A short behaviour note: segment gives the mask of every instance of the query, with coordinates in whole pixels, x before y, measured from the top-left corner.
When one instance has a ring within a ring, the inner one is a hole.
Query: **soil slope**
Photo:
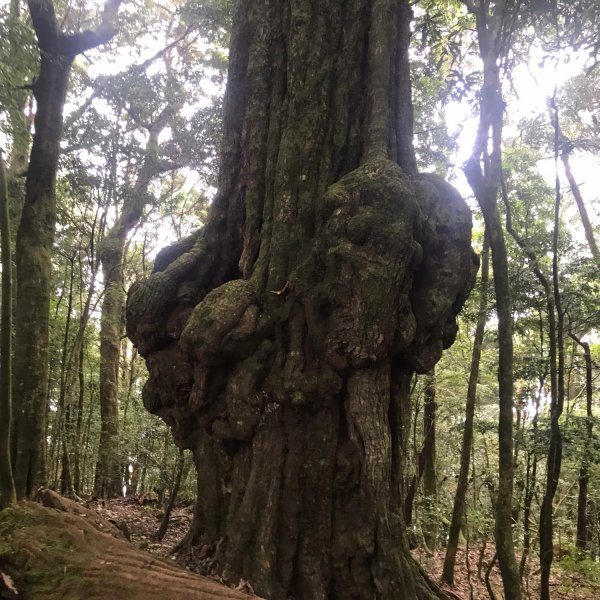
[[[194,574],[177,566],[173,562],[153,556],[131,545],[119,530],[97,513],[44,489],[39,497],[44,506],[37,503],[27,503],[0,511],[0,600],[7,600],[150,600],[250,600],[257,597],[224,586],[208,578]]]

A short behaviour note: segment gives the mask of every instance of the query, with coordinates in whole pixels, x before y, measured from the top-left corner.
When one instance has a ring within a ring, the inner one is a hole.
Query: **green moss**
[[[35,521],[33,514],[25,508],[18,506],[12,506],[5,509],[0,512],[0,538],[4,539],[15,530],[15,529],[33,524]]]

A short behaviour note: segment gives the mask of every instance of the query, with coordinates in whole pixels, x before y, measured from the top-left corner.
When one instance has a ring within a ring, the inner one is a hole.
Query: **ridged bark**
[[[256,0],[236,3],[224,121],[224,137],[219,189],[204,230],[159,254],[152,277],[131,287],[127,309],[127,331],[148,364],[149,380],[144,391],[144,405],[172,426],[178,444],[193,451],[198,473],[198,502],[190,541],[201,546],[208,567],[230,581],[248,579],[258,594],[274,599],[428,599],[444,596],[417,566],[408,553],[402,516],[405,445],[410,417],[409,389],[413,371],[428,372],[456,335],[455,317],[472,285],[475,267],[470,241],[471,215],[457,192],[437,177],[417,176],[413,156],[408,51],[410,11],[408,3],[377,0],[288,0],[276,3]]]

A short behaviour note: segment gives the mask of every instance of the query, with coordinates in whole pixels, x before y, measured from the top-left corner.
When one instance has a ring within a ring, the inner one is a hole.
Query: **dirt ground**
[[[152,509],[121,502],[96,510],[60,496],[49,490],[40,490],[37,495],[41,503],[29,502],[7,507],[0,512],[0,600],[7,600],[125,600],[249,600],[254,597],[243,581],[235,587],[225,587],[214,580],[182,568],[166,557],[165,548],[173,540],[167,537],[162,548],[151,538],[157,526],[157,518]],[[177,515],[170,536],[179,536],[188,528]],[[135,544],[128,543],[127,537],[131,538]]]
[[[164,557],[186,533],[192,518],[193,505],[181,504],[174,510],[167,533],[162,541],[156,540],[155,534],[160,525],[163,513],[154,503],[146,498],[122,498],[100,504],[94,503],[89,507],[96,509],[105,518],[127,530],[133,544],[154,554]],[[490,543],[484,548],[476,546],[469,549],[468,562],[464,546],[458,549],[455,586],[451,588],[445,587],[456,600],[486,600],[490,598],[484,580],[486,570],[493,556],[494,548]],[[560,568],[560,563],[555,563],[551,580],[551,591],[553,600],[596,600],[600,592],[600,586],[595,585],[577,573],[567,572]],[[413,552],[416,559],[420,562],[436,581],[440,582],[444,558],[443,549],[431,554],[418,549]],[[533,600],[539,598],[539,565],[534,557],[530,563],[528,576],[525,583],[525,597]],[[490,572],[490,583],[497,600],[503,599],[500,573],[497,566]],[[189,569],[205,575],[201,558],[187,556],[179,562]]]

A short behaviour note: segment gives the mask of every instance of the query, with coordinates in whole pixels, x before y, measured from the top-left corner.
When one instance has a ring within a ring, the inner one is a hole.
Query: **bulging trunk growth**
[[[194,535],[213,569],[229,580],[248,579],[258,594],[274,599],[429,599],[443,595],[409,557],[402,518],[404,454],[410,416],[409,390],[412,373],[429,371],[456,336],[455,317],[472,285],[476,263],[470,246],[471,216],[457,192],[439,178],[417,175],[413,156],[408,54],[410,11],[408,1],[361,0],[253,2],[237,2],[231,50],[219,192],[204,230],[159,254],[152,277],[131,287],[127,308],[127,331],[146,360],[150,376],[144,392],[145,407],[171,425],[178,445],[193,451],[199,479]]]

